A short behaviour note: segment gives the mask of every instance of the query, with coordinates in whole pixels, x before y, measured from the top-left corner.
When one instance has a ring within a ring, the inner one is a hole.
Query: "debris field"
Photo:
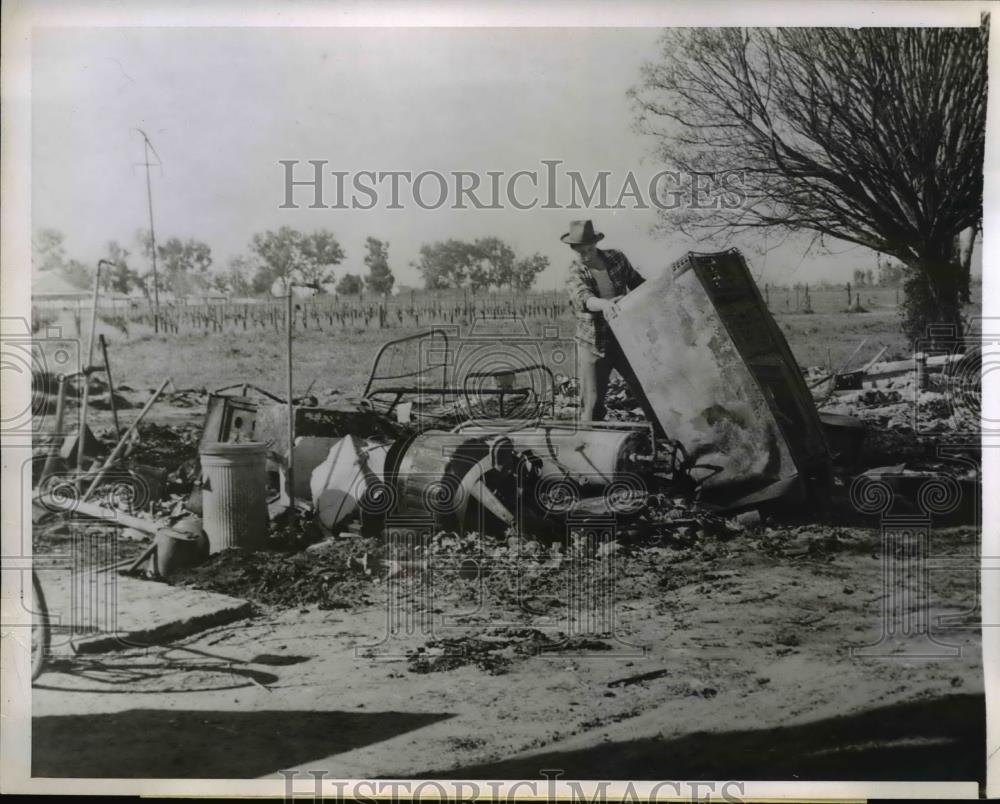
[[[685,673],[714,638],[746,644],[761,655],[734,674],[705,660],[700,679],[678,679],[670,666],[628,673],[636,658],[608,663],[621,677],[602,681],[607,697],[624,700],[581,718],[572,713],[530,739],[518,726],[502,737],[458,745],[457,762],[484,763],[639,717],[677,695],[710,700],[721,692],[780,685],[754,668],[789,656],[817,657],[876,640],[887,610],[878,583],[880,560],[915,549],[906,535],[886,533],[882,524],[892,517],[924,515],[933,531],[934,555],[975,555],[979,521],[978,366],[975,355],[951,350],[883,362],[859,349],[863,368],[798,367],[737,251],[684,257],[668,274],[626,297],[612,327],[638,372],[640,389],[612,379],[605,423],[577,420],[577,381],[533,358],[499,368],[481,359],[462,362],[463,347],[435,331],[389,343],[378,354],[360,404],[348,407],[333,397],[294,397],[247,383],[220,389],[178,389],[167,379],[150,397],[124,384],[111,389],[95,369],[75,378],[35,377],[34,406],[55,422],[54,432],[36,437],[32,522],[36,564],[71,556],[75,571],[115,572],[238,598],[253,603],[250,623],[330,616],[372,622],[372,613],[404,611],[423,626],[389,628],[394,661],[411,679],[473,673],[521,680],[524,667],[548,657],[619,656],[627,646],[646,656],[658,622],[674,636],[691,627]],[[975,592],[958,572],[938,574],[932,606],[975,619]],[[392,767],[399,772],[439,771],[429,748]],[[976,684],[974,648],[955,678],[965,691]],[[399,372],[414,348],[449,355]],[[730,618],[728,637],[709,637],[715,609]],[[897,699],[927,680],[915,669],[901,678]],[[504,349],[503,321],[490,323],[494,351]],[[361,655],[374,669],[385,653],[374,647]],[[816,585],[814,604],[802,609],[809,584]],[[67,672],[73,661],[62,656],[52,672]],[[570,686],[552,705],[578,699]],[[651,699],[639,693],[669,676]]]

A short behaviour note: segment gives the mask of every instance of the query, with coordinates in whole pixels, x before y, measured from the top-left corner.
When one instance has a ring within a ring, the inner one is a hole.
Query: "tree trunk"
[[[904,285],[905,298],[902,310],[904,332],[911,340],[915,350],[925,347],[940,348],[961,339],[964,332],[962,309],[969,299],[969,275],[971,248],[963,249],[960,237],[956,237],[941,249],[930,249],[908,265],[910,275]]]
[[[971,262],[975,241],[982,223],[978,223],[974,226],[969,227],[958,234],[954,239],[953,248],[957,261],[961,267],[960,298],[962,302],[966,304],[971,303]]]

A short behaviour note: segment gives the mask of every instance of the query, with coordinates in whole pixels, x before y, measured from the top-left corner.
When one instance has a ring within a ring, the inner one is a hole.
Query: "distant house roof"
[[[90,297],[91,291],[83,290],[74,286],[56,272],[52,271],[41,272],[35,271],[32,278],[32,296],[51,299],[58,298],[72,299]]]

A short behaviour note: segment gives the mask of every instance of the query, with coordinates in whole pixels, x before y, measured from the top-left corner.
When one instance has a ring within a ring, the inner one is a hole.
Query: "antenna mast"
[[[144,139],[144,164],[146,177],[150,232],[150,240],[152,267],[154,284],[154,332],[159,333],[159,313],[158,280],[156,257],[156,246],[152,203],[149,154],[151,149],[158,161],[155,163],[158,167],[162,162],[143,129],[136,129]]]

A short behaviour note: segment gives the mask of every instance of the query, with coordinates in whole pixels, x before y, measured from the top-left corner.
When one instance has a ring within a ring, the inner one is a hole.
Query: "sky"
[[[420,285],[413,262],[422,244],[451,237],[466,239],[494,235],[510,243],[519,256],[540,252],[551,260],[537,287],[562,288],[572,253],[558,240],[572,218],[592,217],[607,246],[622,249],[641,272],[654,276],[687,250],[711,250],[712,244],[694,242],[678,232],[652,233],[656,210],[424,210],[409,202],[399,209],[308,209],[308,193],[298,195],[300,209],[284,209],[284,170],[278,160],[326,160],[328,170],[493,171],[544,170],[541,159],[561,159],[561,170],[579,170],[589,180],[606,169],[613,199],[630,171],[647,178],[661,168],[652,157],[653,141],[633,130],[633,110],[625,92],[638,81],[641,63],[657,56],[658,29],[538,29],[65,28],[35,30],[32,66],[32,223],[34,230],[50,227],[64,232],[69,255],[93,264],[113,239],[133,249],[135,231],[148,225],[141,127],[148,135],[163,165],[151,170],[157,239],[195,237],[211,245],[217,265],[247,250],[253,233],[286,225],[305,231],[333,230],[348,256],[334,273],[363,272],[364,240],[371,235],[390,242],[389,259],[399,285]],[[746,252],[758,282],[847,281],[855,268],[875,268],[874,253],[845,243],[828,244],[834,254],[807,252],[808,239],[796,238],[764,254]]]

